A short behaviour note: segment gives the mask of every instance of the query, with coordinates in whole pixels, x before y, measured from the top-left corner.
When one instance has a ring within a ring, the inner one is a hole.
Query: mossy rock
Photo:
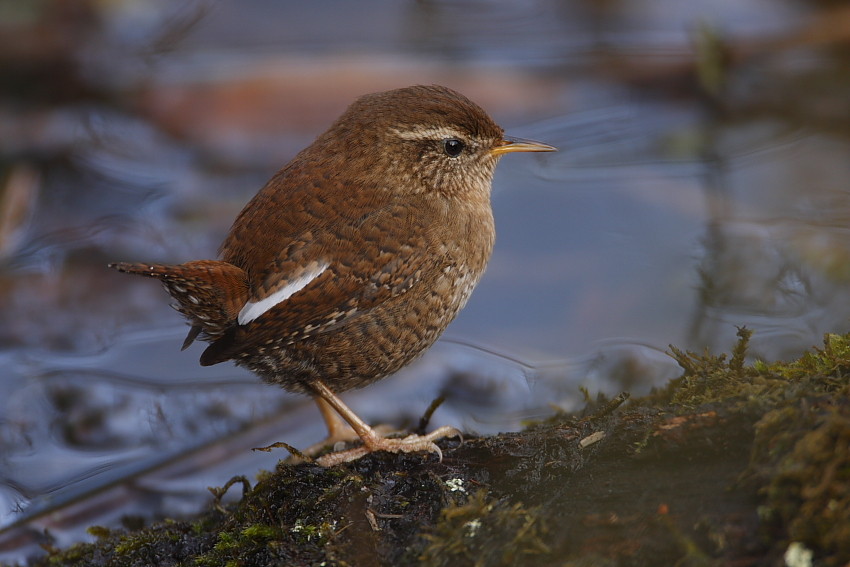
[[[34,565],[185,566],[343,565],[483,565],[635,566],[652,565],[845,565],[850,555],[850,336],[827,335],[823,346],[790,363],[746,362],[749,331],[742,329],[731,356],[683,352],[671,347],[671,354],[683,368],[683,376],[641,399],[598,399],[579,414],[561,414],[517,433],[442,443],[445,457],[441,463],[429,455],[373,454],[355,462],[327,469],[312,464],[284,465],[260,475],[255,484],[242,477],[232,480],[245,492],[238,503],[226,506],[217,500],[208,512],[194,519],[164,522],[134,531],[93,530],[99,541],[52,552]]]

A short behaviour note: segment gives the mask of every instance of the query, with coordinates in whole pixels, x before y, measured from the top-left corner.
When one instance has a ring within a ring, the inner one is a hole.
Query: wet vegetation
[[[441,463],[422,455],[373,454],[353,463],[326,469],[310,464],[280,466],[251,480],[240,476],[213,492],[219,499],[198,518],[170,520],[132,531],[91,528],[98,541],[63,550],[55,549],[32,565],[402,565],[776,565],[787,559],[838,567],[850,558],[850,335],[826,335],[822,346],[789,363],[747,362],[748,330],[742,328],[731,355],[687,352],[671,347],[670,353],[684,370],[682,376],[642,399],[592,400],[581,413],[563,413],[520,432],[443,444],[445,457]],[[242,489],[242,498],[234,504],[221,503],[224,492]]]

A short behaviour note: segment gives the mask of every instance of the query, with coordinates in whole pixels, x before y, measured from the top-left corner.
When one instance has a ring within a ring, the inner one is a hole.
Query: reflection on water
[[[850,232],[846,50],[845,9],[815,13],[795,3],[726,3],[722,13],[683,2],[481,4],[469,2],[331,2],[335,12],[279,2],[159,4],[53,1],[4,7],[0,27],[0,208],[0,480],[0,528],[33,516],[31,523],[0,535],[0,551],[13,558],[47,526],[62,544],[82,537],[85,524],[116,524],[120,515],[189,512],[206,500],[203,487],[274,465],[280,454],[251,453],[248,448],[282,440],[303,447],[322,437],[322,426],[308,400],[267,387],[231,366],[198,367],[198,347],[180,353],[183,328],[158,286],[105,270],[113,259],[180,261],[212,257],[233,218],[256,189],[361,93],[416,83],[444,83],[480,102],[510,133],[559,145],[560,153],[502,160],[493,189],[499,238],[490,268],[467,308],[422,362],[347,399],[369,420],[414,425],[433,397],[448,396],[433,421],[483,433],[519,428],[524,421],[581,404],[580,386],[614,395],[625,389],[637,394],[678,374],[665,347],[726,350],[740,324],[755,329],[751,352],[764,359],[787,358],[820,341],[821,333],[847,330]],[[714,78],[710,89],[701,88],[696,69]],[[64,504],[65,514],[38,514]]]

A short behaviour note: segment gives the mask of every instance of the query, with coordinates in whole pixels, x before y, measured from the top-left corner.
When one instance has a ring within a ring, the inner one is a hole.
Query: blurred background
[[[208,487],[273,466],[286,452],[256,453],[249,449],[281,440],[302,448],[322,438],[323,425],[310,401],[269,386],[229,364],[203,369],[197,363],[203,344],[179,352],[186,328],[158,284],[109,271],[105,264],[118,260],[172,262],[214,257],[235,215],[266,180],[361,94],[414,84],[444,83],[482,105],[511,134],[545,141],[562,149],[558,154],[508,156],[498,167],[493,193],[498,238],[491,266],[468,306],[433,350],[397,376],[345,397],[367,420],[414,427],[427,405],[440,394],[447,398],[432,420],[482,434],[518,429],[524,421],[581,406],[584,394],[643,393],[679,374],[665,348],[729,350],[738,325],[756,330],[750,355],[767,360],[794,358],[829,333],[850,327],[850,7],[841,2],[624,0],[446,1],[387,0],[298,2],[214,0],[34,0],[0,4],[0,558],[18,560],[45,545],[66,545],[84,537],[87,525],[136,526],[163,515],[191,513],[209,502]]]

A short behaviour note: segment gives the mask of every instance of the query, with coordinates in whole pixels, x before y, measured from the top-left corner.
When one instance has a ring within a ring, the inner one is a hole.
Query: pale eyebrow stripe
[[[466,139],[466,136],[460,132],[452,128],[446,127],[420,126],[415,126],[409,129],[393,129],[393,133],[405,140],[434,140],[452,138]]]
[[[246,303],[238,315],[237,320],[240,325],[245,325],[255,320],[277,305],[285,301],[290,297],[305,287],[312,281],[319,277],[328,267],[329,263],[322,263],[315,268],[304,273],[288,283],[285,286],[259,301],[255,302],[250,301]]]

